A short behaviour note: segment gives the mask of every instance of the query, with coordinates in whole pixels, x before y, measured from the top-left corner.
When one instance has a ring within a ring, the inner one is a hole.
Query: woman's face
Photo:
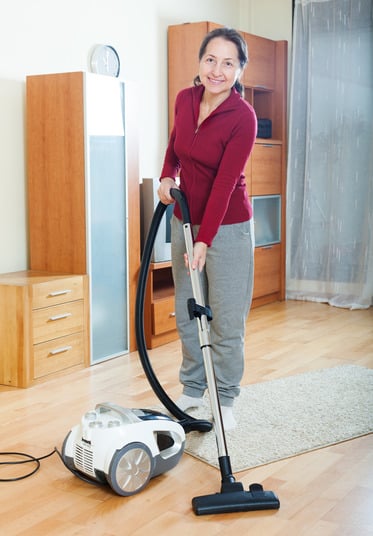
[[[215,95],[218,95],[227,92],[228,93],[233,86],[240,75],[241,71],[236,45],[230,41],[220,37],[212,39],[207,46],[204,54],[200,61],[199,68],[199,75],[201,82],[207,91]]]

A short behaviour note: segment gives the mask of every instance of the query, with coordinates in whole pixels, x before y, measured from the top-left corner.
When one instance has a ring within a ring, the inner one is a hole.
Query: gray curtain
[[[373,17],[372,0],[295,0],[289,115],[289,141],[287,197],[287,298],[318,301],[352,309],[370,307],[373,303]]]

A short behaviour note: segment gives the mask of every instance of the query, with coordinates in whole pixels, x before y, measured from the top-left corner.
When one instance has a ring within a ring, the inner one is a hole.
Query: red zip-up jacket
[[[238,223],[252,219],[252,209],[247,192],[243,171],[256,137],[257,123],[255,112],[251,105],[241,97],[237,91],[233,88],[229,97],[224,101],[197,127],[200,103],[205,88],[201,85],[181,90],[177,96],[175,104],[175,120],[166,153],[160,178],[180,176],[180,188],[185,194],[190,212],[192,224],[200,224],[200,228],[195,240],[203,242],[210,246],[220,225]],[[181,219],[181,212],[176,202],[174,210],[175,216]]]

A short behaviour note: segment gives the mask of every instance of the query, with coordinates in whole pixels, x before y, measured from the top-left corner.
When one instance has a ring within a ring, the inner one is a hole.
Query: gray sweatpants
[[[212,355],[220,402],[223,406],[232,406],[235,397],[239,395],[244,366],[244,341],[246,321],[252,298],[254,263],[254,233],[252,219],[251,221],[230,225],[222,225],[207,252],[205,268],[201,274],[201,282],[206,302],[211,308],[213,319],[210,324]],[[177,327],[182,346],[182,362],[180,370],[180,381],[183,385],[183,394],[194,397],[202,397],[207,387],[202,353],[200,346],[197,321],[190,320],[187,305],[188,299],[193,297],[190,277],[184,264],[185,242],[182,223],[173,215],[171,222],[172,244],[172,268],[175,287],[176,315]],[[195,237],[197,233],[198,226],[194,226],[193,231]]]

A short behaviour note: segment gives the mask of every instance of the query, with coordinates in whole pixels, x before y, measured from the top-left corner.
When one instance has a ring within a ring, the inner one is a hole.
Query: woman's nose
[[[222,67],[222,63],[218,62],[216,62],[213,67],[213,71],[212,69],[213,74],[217,76],[221,75],[223,70]]]

